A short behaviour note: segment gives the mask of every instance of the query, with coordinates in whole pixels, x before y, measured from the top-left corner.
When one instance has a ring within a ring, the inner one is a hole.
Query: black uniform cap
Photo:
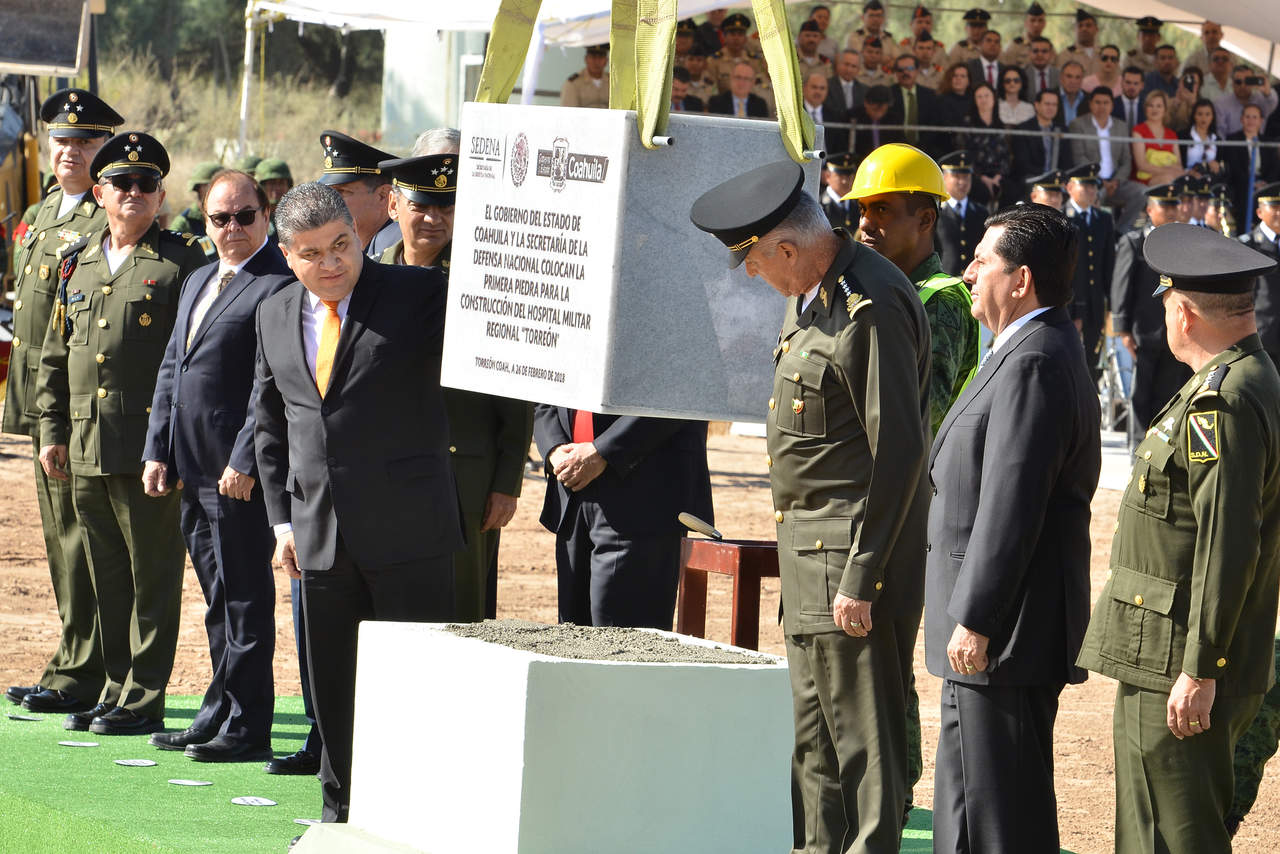
[[[838,174],[855,174],[858,167],[859,159],[853,152],[840,153],[832,154],[827,157],[826,164],[827,169]]]
[[[722,22],[720,29],[723,31],[734,29],[745,31],[750,28],[750,21],[745,14],[735,13],[725,18]]]
[[[1192,194],[1197,197],[1208,198],[1212,195],[1209,178],[1204,177],[1193,178]]]
[[[1040,175],[1026,179],[1026,183],[1029,188],[1033,188],[1038,187],[1042,189],[1061,192],[1063,189],[1064,175],[1060,170],[1050,170]]]
[[[1078,8],[1075,15],[1077,24],[1087,21],[1092,21],[1096,23],[1096,17],[1091,13],[1081,8]]]
[[[380,175],[378,165],[381,161],[393,159],[391,155],[344,134],[331,130],[325,130],[319,137],[325,152],[323,173],[318,182],[329,185],[339,185],[360,179],[367,176]]]
[[[1226,207],[1230,205],[1230,194],[1229,187],[1225,184],[1219,183],[1209,187],[1208,194],[1211,199],[1211,204],[1216,207]]]
[[[730,267],[734,268],[740,265],[755,243],[783,220],[796,205],[803,191],[804,172],[796,162],[787,160],[771,163],[725,181],[706,192],[695,201],[690,210],[690,219],[697,228],[712,234],[729,248],[731,256]]]
[[[967,151],[959,150],[947,154],[938,159],[937,162],[944,171],[948,171],[962,173],[972,173],[972,165]]]
[[[48,97],[41,106],[40,117],[48,126],[49,136],[56,137],[91,138],[110,136],[115,128],[123,124],[125,120],[101,98],[84,89],[72,88],[57,91]]]
[[[1101,182],[1100,175],[1100,164],[1096,162],[1081,164],[1065,172],[1065,179],[1072,180],[1082,183],[1092,183],[1097,184]]]
[[[816,21],[811,19],[805,21],[800,25],[799,32],[804,32],[808,31],[821,33],[822,32],[821,28]]]
[[[688,56],[707,57],[711,54],[704,46],[695,42],[688,52]]]
[[[931,11],[926,7],[922,5],[917,5],[914,10],[912,16],[912,20],[928,17],[932,17]]]
[[[1196,292],[1231,294],[1251,292],[1257,276],[1266,274],[1276,267],[1276,260],[1241,243],[1209,229],[1185,223],[1172,223],[1155,228],[1146,238],[1143,247],[1144,258],[1151,268],[1161,274],[1160,285],[1153,295],[1159,295],[1170,288]]]
[[[1032,3],[1027,9],[1025,14],[1029,16],[1043,16],[1046,14],[1044,8],[1038,3]]]
[[[378,164],[384,174],[391,176],[393,186],[410,201],[420,204],[439,206],[453,206],[455,201],[458,155],[449,153],[385,160]]]
[[[676,35],[684,34],[693,35],[697,33],[697,25],[692,18],[684,18],[677,24]]]
[[[1145,16],[1135,21],[1140,32],[1159,32],[1163,25],[1161,20],[1153,16]]]
[[[1179,201],[1178,190],[1174,183],[1169,183],[1150,187],[1144,192],[1148,200],[1153,200],[1162,203],[1176,203]]]
[[[864,4],[862,8],[863,13],[874,10],[878,10],[883,11],[884,9],[883,4],[878,0],[868,0]]]
[[[966,24],[985,23],[990,20],[990,13],[981,8],[972,8],[964,13],[963,18]]]
[[[1276,182],[1267,185],[1258,190],[1256,200],[1260,204],[1280,204],[1280,182]]]
[[[586,47],[585,51],[587,55],[597,55],[606,56],[609,54],[610,46],[607,42],[601,44],[591,45]]]
[[[149,175],[156,178],[162,178],[168,174],[170,167],[170,160],[166,151],[159,141],[148,134],[137,131],[130,131],[116,135],[105,142],[94,158],[90,166],[90,176],[95,181],[116,175],[129,174]]]

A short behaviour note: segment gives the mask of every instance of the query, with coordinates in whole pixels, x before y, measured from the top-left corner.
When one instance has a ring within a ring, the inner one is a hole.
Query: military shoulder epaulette
[[[581,74],[576,72],[569,76],[568,81],[571,82],[576,80]]]
[[[170,242],[180,242],[189,247],[200,241],[200,237],[190,232],[179,232],[167,229],[162,229],[160,233],[162,240],[166,240]]]
[[[1220,364],[1213,367],[1194,394],[1190,402],[1193,404],[1202,399],[1220,396],[1220,390],[1224,379],[1229,371],[1229,364]]]

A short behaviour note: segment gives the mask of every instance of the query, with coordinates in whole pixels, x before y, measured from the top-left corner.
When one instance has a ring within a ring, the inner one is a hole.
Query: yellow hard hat
[[[875,149],[863,160],[857,171],[852,188],[843,198],[859,200],[867,197],[886,193],[909,192],[928,193],[944,199],[949,197],[944,188],[941,169],[931,157],[913,146],[903,143],[890,143]]]

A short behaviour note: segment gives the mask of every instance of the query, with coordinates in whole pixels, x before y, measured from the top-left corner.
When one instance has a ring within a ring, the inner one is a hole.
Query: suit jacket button
[[[99,364],[103,364],[105,361],[105,354],[101,353],[97,353],[95,357],[96,362]]]
[[[877,591],[882,589],[883,587],[883,582],[882,582],[877,581],[875,585],[875,588]]]
[[[1140,594],[1135,595],[1133,600],[1135,605],[1141,606],[1144,602],[1144,597]]]
[[[1216,662],[1217,667],[1221,668],[1226,667],[1227,661],[1224,657],[1220,657]]]
[[[104,388],[98,388],[96,393],[98,398],[103,398],[107,397],[108,391]]]
[[[449,445],[449,451],[452,455],[453,454],[457,452],[457,450],[456,446],[451,445],[450,447]]]
[[[821,539],[815,540],[815,549],[821,550],[823,547],[823,543]]]
[[[926,543],[925,549],[926,553],[932,552],[931,551],[931,543]]]
[[[775,511],[775,521],[780,523],[784,520],[784,515],[782,511],[778,510],[779,511]]]
[[[789,341],[784,341],[781,346],[782,352],[786,353],[789,352],[790,346]]]
[[[768,407],[771,411],[776,407],[776,402],[774,398],[770,398],[768,402]]]
[[[145,410],[147,414],[150,414],[152,410],[151,406],[147,406]]]
[[[101,328],[107,328],[109,324],[107,318],[101,318],[97,321],[97,325]]]
[[[180,371],[184,373],[188,371],[188,365],[184,364],[181,369],[182,370]]]
[[[111,285],[105,285],[101,290],[102,294],[106,295],[110,295],[112,293],[113,289]]]

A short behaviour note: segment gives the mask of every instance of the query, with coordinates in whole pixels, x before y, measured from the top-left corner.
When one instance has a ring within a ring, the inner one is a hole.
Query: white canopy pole
[[[530,43],[523,69],[521,100],[521,104],[533,104],[539,71],[545,48],[545,36],[543,19],[539,18],[536,22],[530,38]]]
[[[253,56],[256,34],[255,23],[254,0],[247,0],[245,14],[245,25],[246,29],[240,105],[240,116],[237,157],[243,157],[248,153],[247,140],[247,128],[249,107],[250,89],[252,84]]]

